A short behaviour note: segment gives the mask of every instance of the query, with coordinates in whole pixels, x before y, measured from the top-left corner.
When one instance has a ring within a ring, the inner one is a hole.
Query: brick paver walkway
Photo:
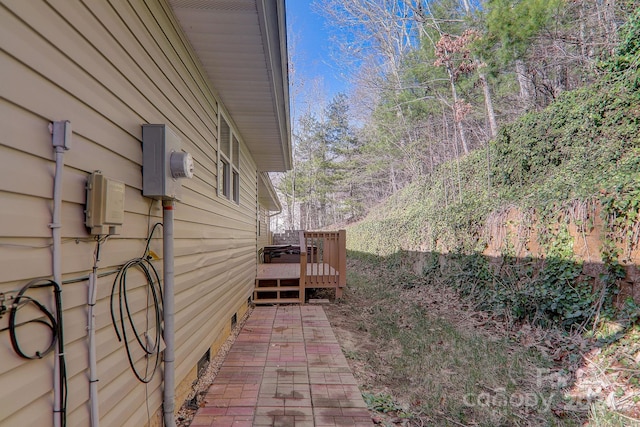
[[[333,332],[321,306],[300,306],[256,307],[232,347],[205,398],[206,405],[199,409],[190,427],[257,426],[373,426],[372,421],[357,385]]]

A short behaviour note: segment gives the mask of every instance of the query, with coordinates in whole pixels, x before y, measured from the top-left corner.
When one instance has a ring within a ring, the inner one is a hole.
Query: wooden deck
[[[335,289],[336,298],[340,298],[346,283],[346,232],[342,230],[337,232],[300,232],[300,245],[296,247],[298,252],[289,254],[286,260],[279,255],[279,260],[274,263],[265,262],[258,265],[253,301],[257,304],[304,303],[306,290],[310,288],[331,288]]]
[[[275,264],[259,264],[254,292],[254,302],[257,304],[304,303],[305,293],[306,288],[337,288],[339,284],[339,272],[326,263],[318,263],[306,264],[306,276],[301,287],[301,263],[277,263]]]
[[[295,279],[300,279],[301,273],[301,267],[300,263],[276,263],[274,264],[259,264],[257,272],[257,280]],[[314,263],[305,265],[307,270],[306,277],[313,276],[319,277],[314,281],[322,281],[324,276],[339,276],[339,272],[337,271],[327,263]]]

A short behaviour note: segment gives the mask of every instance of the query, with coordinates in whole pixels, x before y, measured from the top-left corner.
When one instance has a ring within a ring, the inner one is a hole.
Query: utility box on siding
[[[173,131],[164,124],[147,124],[142,126],[143,154],[143,195],[147,197],[179,200],[181,196],[181,183],[179,178],[185,177],[190,178],[193,174],[193,162],[190,155],[181,150],[181,141]]]
[[[85,225],[89,228],[92,235],[109,235],[120,234],[120,229],[124,222],[124,213],[125,183],[107,178],[102,175],[100,171],[96,171],[89,176],[87,183],[87,198],[85,214]]]

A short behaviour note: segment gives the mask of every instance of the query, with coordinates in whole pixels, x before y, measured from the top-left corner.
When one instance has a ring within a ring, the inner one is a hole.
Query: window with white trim
[[[218,195],[239,204],[240,200],[240,176],[239,172],[240,156],[240,149],[238,140],[224,116],[220,112],[219,117],[218,159]]]

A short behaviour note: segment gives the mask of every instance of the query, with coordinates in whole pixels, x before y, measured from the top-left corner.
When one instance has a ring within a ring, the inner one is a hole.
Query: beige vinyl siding
[[[258,237],[258,247],[263,248],[271,243],[270,238],[269,219],[268,214],[269,216],[269,211],[264,208],[263,206],[259,206],[259,226],[261,230]]]
[[[102,244],[100,270],[110,271],[142,253],[149,226],[161,220],[161,203],[141,196],[141,124],[166,123],[180,136],[184,149],[192,154],[196,167],[195,178],[183,182],[183,197],[175,209],[176,335],[176,383],[180,383],[227,326],[231,317],[250,295],[255,275],[256,231],[256,164],[241,142],[240,205],[217,197],[216,126],[219,105],[165,1],[147,0],[113,1],[9,0],[0,5],[0,72],[4,82],[0,88],[0,226],[0,292],[16,291],[32,278],[51,275],[51,204],[54,164],[48,124],[54,120],[70,119],[73,130],[71,149],[65,153],[62,218],[64,280],[86,276],[92,267],[95,244],[84,228],[85,181],[89,173],[100,169],[105,176],[125,182],[125,221],[120,233]],[[109,298],[114,275],[99,279],[96,314],[100,417],[104,426],[139,426],[147,423],[147,405],[152,415],[162,406],[161,370],[147,387],[137,381],[129,368],[124,347],[115,337],[109,311]],[[11,350],[7,331],[0,333],[0,426],[52,424],[52,355],[37,361],[23,361]],[[63,285],[66,358],[69,374],[68,426],[89,425],[86,328],[87,281]],[[143,316],[145,296],[143,276],[132,274],[130,299],[136,307],[136,318]],[[47,335],[25,329],[24,347],[35,348]],[[156,231],[150,249],[162,256],[161,230]],[[0,329],[8,326],[6,315],[0,321]],[[161,271],[161,260],[154,265]]]

